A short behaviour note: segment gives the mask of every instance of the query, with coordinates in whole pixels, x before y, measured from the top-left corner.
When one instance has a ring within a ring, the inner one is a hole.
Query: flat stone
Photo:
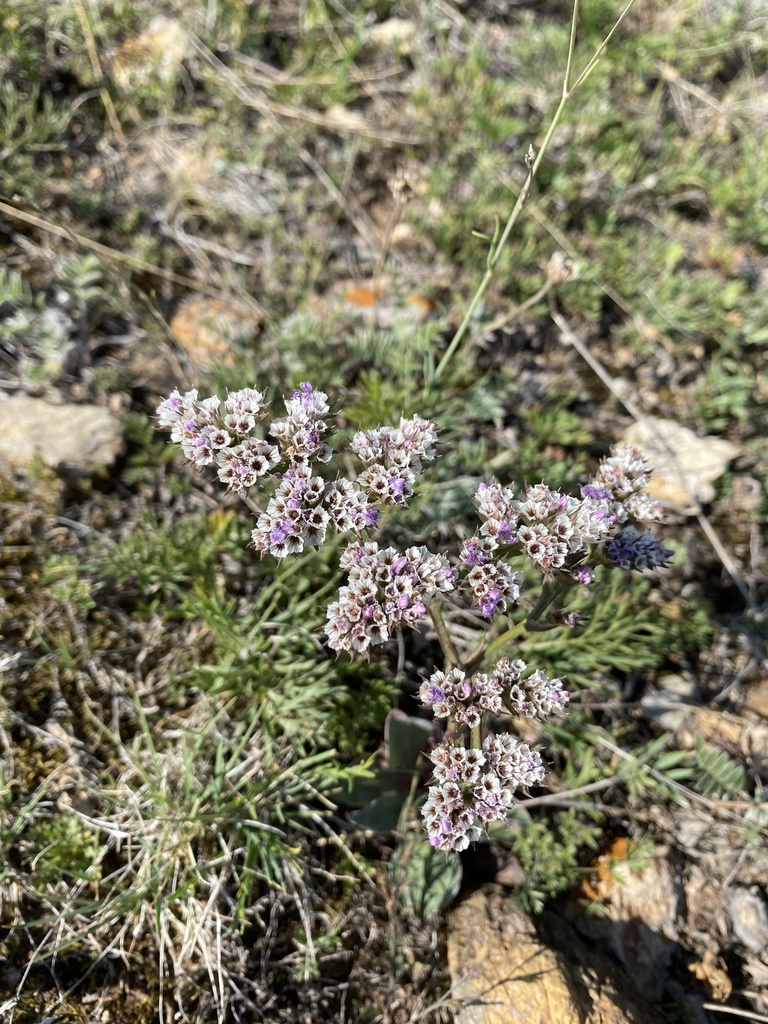
[[[36,461],[56,471],[73,474],[90,475],[112,464],[124,446],[122,424],[114,414],[105,407],[87,404],[54,404],[42,399],[21,395],[16,395],[0,403],[0,463],[21,471],[33,469]]]
[[[452,996],[460,1005],[455,1014],[456,1024],[641,1024],[662,1024],[662,1016],[633,990],[626,976],[608,957],[585,943],[563,918],[533,920],[519,910],[497,890],[488,888],[473,893],[450,912],[448,920],[448,961],[453,984]]]
[[[743,888],[736,888],[730,891],[729,907],[731,915],[733,930],[740,941],[753,953],[758,954],[768,949],[768,911],[762,898],[756,893]]]
[[[745,695],[744,703],[744,707],[748,710],[761,717],[768,720],[768,675],[758,681],[755,685],[748,688]]]
[[[656,721],[661,728],[673,733],[682,727],[692,713],[691,705],[696,696],[696,683],[676,673],[663,674],[658,680],[656,687],[643,695],[640,702],[640,712],[645,719]]]
[[[417,327],[435,313],[435,305],[432,300],[409,287],[406,282],[395,282],[385,275],[377,279],[347,280],[334,284],[325,296],[312,298],[307,304],[306,311],[317,319],[331,317],[342,322],[362,321],[374,327],[389,329],[398,326]]]
[[[740,451],[737,446],[721,438],[710,436],[699,437],[691,430],[673,421],[652,417],[644,417],[626,429],[621,444],[639,448],[653,468],[649,491],[652,496],[673,510],[687,514],[697,514],[701,505],[712,501],[715,495],[713,484],[726,470],[729,463]]]

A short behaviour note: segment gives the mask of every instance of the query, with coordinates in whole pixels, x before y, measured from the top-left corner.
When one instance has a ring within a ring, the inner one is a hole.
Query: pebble
[[[747,949],[756,954],[764,952],[768,949],[768,914],[765,903],[760,896],[744,888],[734,888],[730,895],[729,906],[734,933]]]
[[[715,496],[714,482],[725,473],[729,463],[740,452],[737,446],[719,437],[709,436],[700,437],[688,428],[673,421],[647,416],[631,425],[624,433],[621,444],[639,448],[653,468],[649,493],[670,509],[685,514],[696,514],[702,505],[711,502]]]
[[[47,467],[61,473],[79,475],[92,475],[112,465],[123,447],[123,425],[114,413],[105,407],[89,404],[54,404],[44,399],[23,395],[15,395],[0,402],[0,464],[22,472],[34,471],[35,463],[41,462]]]

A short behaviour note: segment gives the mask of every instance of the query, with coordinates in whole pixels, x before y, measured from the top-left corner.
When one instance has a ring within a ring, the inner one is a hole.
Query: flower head
[[[665,566],[674,553],[673,549],[668,549],[647,530],[641,534],[632,526],[626,526],[619,535],[611,539],[605,546],[606,555],[611,563],[626,569],[646,570]]]
[[[454,588],[453,575],[445,556],[432,554],[424,547],[412,547],[401,553],[393,548],[380,549],[376,542],[364,544],[354,543],[347,547],[340,561],[340,567],[349,573],[347,585],[340,588],[338,600],[328,607],[326,628],[329,644],[335,651],[350,650],[365,652],[372,645],[384,643],[400,624],[413,626],[426,615],[428,605],[438,594],[448,592]]]
[[[641,522],[662,519],[663,509],[661,505],[650,498],[646,491],[651,475],[651,468],[638,449],[632,448],[613,448],[610,457],[602,459],[591,485],[596,491],[610,495],[607,500],[618,522],[623,523],[628,521]]]
[[[263,554],[268,552],[279,559],[301,552],[306,545],[319,546],[325,538],[330,517],[321,504],[325,489],[324,481],[319,477],[312,475],[310,467],[300,463],[293,466],[284,476],[270,500],[265,511],[259,517],[252,533],[254,547]]]
[[[502,689],[498,680],[483,673],[476,673],[469,680],[461,669],[455,668],[446,673],[436,671],[422,684],[417,696],[423,706],[432,710],[436,718],[453,718],[456,722],[466,724],[472,727],[479,725],[484,714],[489,713],[499,714],[502,710]]]
[[[413,494],[413,485],[417,476],[422,470],[424,461],[431,461],[435,456],[436,431],[433,423],[418,416],[407,419],[402,416],[398,428],[386,426],[371,430],[356,432],[350,443],[350,448],[364,464],[365,468],[357,478],[357,485],[384,503],[390,505],[401,505]]]
[[[487,738],[481,749],[471,749],[446,741],[438,745],[430,756],[434,764],[434,785],[430,787],[422,812],[431,846],[446,852],[460,852],[482,837],[491,821],[505,819],[518,788],[526,788],[543,780],[544,772],[539,754],[507,735]]]
[[[332,450],[322,439],[328,429],[326,421],[321,418],[331,410],[325,392],[316,391],[309,382],[303,382],[290,398],[285,400],[286,417],[274,420],[269,429],[270,434],[275,438],[282,453],[293,464],[307,464],[313,461],[328,462],[332,456]]]

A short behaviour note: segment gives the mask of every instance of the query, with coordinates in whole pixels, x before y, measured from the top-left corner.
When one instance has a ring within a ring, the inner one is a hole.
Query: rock
[[[375,279],[347,280],[335,283],[325,296],[312,298],[307,304],[306,312],[319,319],[329,316],[342,322],[352,323],[361,321],[377,328],[388,329],[399,326],[406,327],[416,327],[433,315],[436,306],[432,300],[416,291],[412,291],[406,282],[395,282],[386,275]]]
[[[258,322],[253,311],[204,296],[194,295],[184,301],[170,320],[169,326],[176,339],[193,362],[200,367],[205,367],[213,363],[231,365],[234,357],[234,346],[245,341],[255,332]]]
[[[675,733],[675,742],[678,748],[687,750],[694,749],[699,738],[730,753],[732,757],[740,756],[762,759],[768,746],[768,726],[749,717],[712,709],[691,703],[685,704],[681,702],[679,710],[675,708],[668,711],[666,717],[659,703],[663,695],[653,692],[644,696],[641,702],[641,715],[648,720],[655,720],[662,728]]]
[[[532,920],[520,911],[494,887],[476,891],[448,914],[448,960],[453,983],[452,995],[461,1005],[455,1016],[456,1024],[662,1024],[663,1017],[642,997],[635,994],[623,973],[603,953],[585,945],[566,921],[547,914],[541,921],[543,938]]]
[[[744,967],[744,972],[751,982],[750,989],[754,996],[754,1003],[756,1012],[764,1014],[768,1013],[768,964],[757,958],[747,958]]]
[[[621,444],[639,448],[654,469],[648,492],[672,510],[687,514],[697,514],[701,505],[712,501],[715,495],[713,484],[725,471],[729,463],[739,452],[738,447],[723,439],[711,436],[699,437],[689,429],[674,422],[653,417],[644,417],[625,430]]]
[[[768,912],[765,904],[760,896],[744,888],[734,888],[730,894],[729,905],[734,933],[747,949],[756,954],[763,952],[768,949]]]
[[[371,42],[383,48],[394,48],[399,55],[405,55],[411,52],[412,44],[416,34],[417,27],[415,22],[411,19],[396,17],[392,17],[382,22],[374,25],[369,29],[368,35]]]
[[[122,423],[109,409],[91,404],[54,404],[42,399],[21,395],[16,395],[0,403],[0,462],[20,471],[32,469],[38,460],[51,469],[70,474],[91,475],[111,465],[123,447]]]
[[[364,117],[360,112],[341,103],[337,103],[329,106],[326,110],[325,115],[329,122],[341,129],[345,129],[352,132],[357,132],[366,128],[366,122]]]
[[[744,708],[750,711],[760,717],[768,720],[768,676],[759,680],[757,684],[747,689],[744,700]]]
[[[721,957],[716,957],[712,950],[707,950],[700,961],[695,962],[689,965],[690,972],[702,983],[709,998],[719,1002],[724,1002],[730,997],[733,987],[731,980],[727,972],[725,964]]]
[[[640,700],[640,712],[643,718],[657,722],[662,729],[675,733],[685,724],[692,713],[691,706],[696,696],[696,683],[678,674],[666,673],[658,679],[656,688],[645,693]]]
[[[603,942],[631,974],[633,981],[641,991],[660,994],[677,935],[675,923],[678,903],[678,888],[673,870],[665,856],[655,856],[648,867],[640,871],[622,863],[631,853],[627,840],[616,840],[625,844],[618,852],[612,847],[595,862],[596,896],[603,902],[603,912],[599,915],[585,914],[574,907],[573,922],[579,931],[591,939]]]

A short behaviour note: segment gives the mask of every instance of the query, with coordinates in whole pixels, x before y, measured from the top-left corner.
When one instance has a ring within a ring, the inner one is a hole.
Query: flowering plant
[[[348,580],[327,610],[326,635],[331,650],[364,653],[390,639],[404,625],[413,627],[430,616],[447,664],[423,682],[417,696],[424,707],[448,722],[442,741],[432,749],[433,781],[422,811],[431,845],[446,852],[460,851],[482,836],[489,822],[504,818],[519,792],[543,781],[545,771],[540,753],[497,727],[505,715],[543,718],[566,712],[569,696],[562,682],[503,654],[488,672],[476,670],[524,629],[579,625],[577,617],[563,609],[563,599],[572,588],[591,585],[597,563],[647,570],[665,564],[672,554],[642,524],[661,518],[661,507],[645,493],[651,471],[636,449],[615,449],[575,497],[539,484],[525,487],[521,494],[496,482],[481,483],[473,496],[480,524],[453,561],[422,546],[382,548],[371,536],[379,526],[381,506],[404,506],[425,463],[435,459],[437,434],[434,422],[417,416],[401,419],[398,426],[357,431],[348,446],[362,466],[358,474],[330,479],[319,473],[319,464],[329,463],[335,453],[327,442],[329,397],[305,381],[285,402],[286,416],[264,424],[269,412],[264,393],[249,387],[229,394],[223,403],[217,396],[200,399],[196,390],[172,393],[158,408],[158,420],[196,467],[215,466],[220,480],[244,499],[257,517],[251,540],[257,551],[280,559],[324,542],[329,530],[353,536],[339,560]],[[542,576],[542,588],[531,614],[461,661],[441,609],[446,599],[468,602],[489,622],[519,603],[524,574],[509,563],[522,557]],[[254,487],[266,484],[271,491],[264,509],[251,497]]]

